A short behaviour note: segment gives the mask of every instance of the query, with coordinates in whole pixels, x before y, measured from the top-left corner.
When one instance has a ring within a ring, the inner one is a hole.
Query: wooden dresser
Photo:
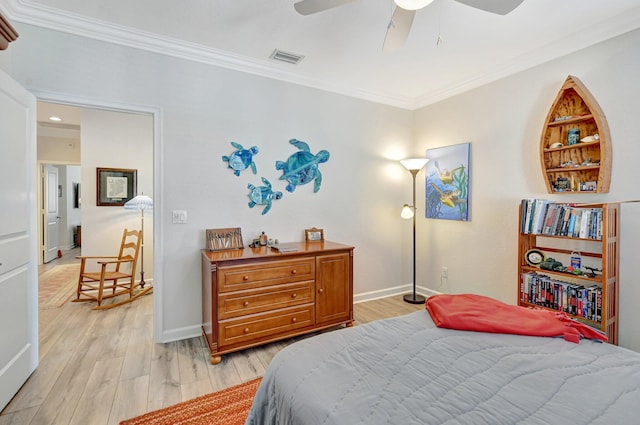
[[[217,364],[222,360],[220,355],[342,324],[349,326],[353,325],[353,247],[332,242],[297,243],[296,251],[279,253],[270,247],[249,248],[227,251],[202,251],[202,331],[211,352],[211,364]]]

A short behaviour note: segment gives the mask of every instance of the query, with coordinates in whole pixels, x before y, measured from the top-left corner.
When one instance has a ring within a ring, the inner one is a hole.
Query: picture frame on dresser
[[[206,243],[208,251],[219,251],[239,249],[243,249],[243,240],[240,226],[235,228],[228,228],[206,229]]]
[[[309,229],[305,229],[305,242],[324,242],[324,233],[323,229],[319,229],[314,227]]]

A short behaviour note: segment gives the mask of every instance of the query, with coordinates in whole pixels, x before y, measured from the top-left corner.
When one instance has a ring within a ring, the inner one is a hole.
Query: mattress
[[[382,320],[326,333],[294,343],[279,352],[273,359],[260,385],[246,423],[253,425],[288,425],[467,424],[480,425],[519,424],[625,424],[640,423],[640,354],[617,346],[588,340],[576,344],[557,338],[485,333],[437,328],[426,310],[400,317]]]

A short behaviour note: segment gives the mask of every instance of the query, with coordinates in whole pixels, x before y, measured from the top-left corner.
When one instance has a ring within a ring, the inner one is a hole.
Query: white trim
[[[412,285],[406,285],[398,286],[354,295],[354,304],[385,298],[412,293]],[[418,286],[416,288],[416,293],[427,297],[431,295],[439,294],[440,292],[424,287]]]
[[[198,337],[202,335],[202,327],[199,325],[190,326],[174,329],[163,332],[161,336],[161,342],[165,343]]]

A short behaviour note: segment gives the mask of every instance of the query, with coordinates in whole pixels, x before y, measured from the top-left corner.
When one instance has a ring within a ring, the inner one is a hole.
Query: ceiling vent
[[[298,64],[304,57],[304,56],[282,51],[277,49],[275,49],[270,56],[270,59],[284,62],[292,64]]]

